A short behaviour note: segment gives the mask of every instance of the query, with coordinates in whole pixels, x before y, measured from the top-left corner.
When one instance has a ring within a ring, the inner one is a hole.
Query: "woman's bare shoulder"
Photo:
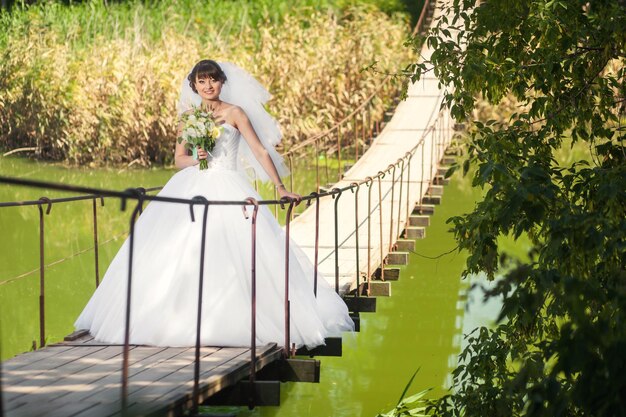
[[[236,127],[247,118],[246,114],[242,108],[234,104],[224,103],[228,105],[223,110],[222,115],[225,121],[231,124]]]
[[[238,113],[243,112],[243,109],[237,105],[224,102],[223,101],[224,108],[224,112],[235,114]]]

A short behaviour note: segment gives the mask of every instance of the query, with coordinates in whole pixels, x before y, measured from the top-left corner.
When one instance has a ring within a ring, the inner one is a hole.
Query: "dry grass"
[[[243,26],[239,32],[225,31],[223,26],[194,22],[194,30],[202,30],[202,36],[195,38],[174,29],[164,30],[156,40],[143,32],[141,19],[124,37],[95,37],[92,46],[75,47],[62,36],[34,18],[14,36],[7,36],[0,52],[0,147],[6,150],[24,147],[37,147],[37,157],[81,164],[138,163],[145,166],[155,163],[171,163],[175,138],[175,106],[180,82],[195,62],[202,58],[232,61],[244,67],[260,79],[275,96],[268,108],[282,124],[286,147],[325,129],[347,114],[376,88],[382,76],[360,70],[377,59],[379,68],[396,71],[411,60],[410,52],[402,44],[409,30],[408,23],[400,17],[390,17],[374,8],[351,7],[341,12],[308,10],[287,13],[280,22],[268,19],[257,28]],[[401,87],[390,83],[381,92],[381,97],[391,98]],[[388,103],[376,99],[373,111],[379,119]]]

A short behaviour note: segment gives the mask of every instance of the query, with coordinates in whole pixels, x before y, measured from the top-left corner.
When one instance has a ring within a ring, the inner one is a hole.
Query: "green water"
[[[409,266],[401,267],[401,280],[392,283],[392,297],[378,299],[377,313],[361,313],[361,332],[344,337],[342,358],[322,358],[321,384],[291,383],[282,384],[281,407],[262,407],[254,410],[238,409],[240,416],[372,416],[392,408],[414,371],[420,369],[410,392],[432,387],[431,397],[444,393],[449,372],[455,365],[466,315],[461,301],[467,285],[459,279],[464,263],[464,256],[455,252],[437,259],[429,259],[456,247],[445,220],[451,216],[471,210],[480,192],[472,189],[464,179],[455,178],[446,188],[442,206],[438,206],[427,230],[427,238],[417,242],[416,254],[411,254]],[[46,336],[51,343],[72,332],[73,319],[79,314],[95,287],[91,212],[91,201],[54,206],[46,219],[46,263],[60,262],[46,268]],[[39,292],[38,207],[0,208],[0,347],[3,360],[28,350],[38,338],[38,296]],[[164,184],[175,171],[170,169],[141,170],[73,169],[14,158],[0,158],[0,175],[12,175],[121,190],[131,186],[151,187]],[[101,276],[126,236],[130,212],[120,212],[118,202],[108,198],[104,207],[99,207],[100,263]],[[0,201],[36,199],[41,196],[56,197],[66,194],[0,185]],[[295,190],[305,195],[313,187],[315,174],[312,170],[295,184]],[[85,254],[69,257],[80,250],[86,250]],[[269,198],[268,190],[262,191]]]
[[[480,192],[471,188],[465,179],[455,178],[445,189],[442,205],[437,207],[426,233],[426,239],[417,241],[415,253],[410,255],[410,265],[401,267],[400,280],[392,283],[392,297],[378,297],[376,313],[361,313],[361,331],[353,337],[344,337],[343,356],[339,358],[321,357],[321,380],[320,384],[288,383],[282,385],[281,407],[263,407],[251,412],[241,409],[239,416],[271,416],[344,417],[371,416],[388,411],[395,406],[405,386],[416,369],[420,369],[412,385],[411,394],[431,387],[430,396],[435,397],[445,392],[449,373],[456,364],[456,356],[459,351],[465,311],[463,302],[467,286],[460,278],[465,260],[464,255],[457,252],[435,259],[428,259],[452,250],[456,245],[446,221],[449,217],[471,210]]]

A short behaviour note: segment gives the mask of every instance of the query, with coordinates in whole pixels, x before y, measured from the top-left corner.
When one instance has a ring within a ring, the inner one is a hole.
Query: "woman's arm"
[[[268,175],[270,179],[274,184],[281,198],[284,197],[294,198],[299,202],[302,198],[298,194],[289,192],[283,184],[275,166],[268,152],[262,144],[244,111],[240,107],[235,107],[232,111],[233,118],[235,122],[235,127],[239,130],[251,149],[254,155]]]

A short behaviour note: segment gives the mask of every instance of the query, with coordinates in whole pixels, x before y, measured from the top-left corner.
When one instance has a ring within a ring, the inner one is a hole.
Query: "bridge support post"
[[[243,406],[247,406],[251,395],[254,399],[255,406],[280,406],[280,381],[256,381],[252,384],[249,380],[244,380],[231,387],[226,388],[215,395],[206,400],[203,405]]]
[[[350,296],[348,297],[344,297],[344,300],[350,312],[376,312],[376,297],[356,297]]]
[[[318,383],[320,380],[320,361],[316,359],[286,359],[274,362],[263,368],[258,374],[259,380],[269,381],[292,382],[299,382]]]

